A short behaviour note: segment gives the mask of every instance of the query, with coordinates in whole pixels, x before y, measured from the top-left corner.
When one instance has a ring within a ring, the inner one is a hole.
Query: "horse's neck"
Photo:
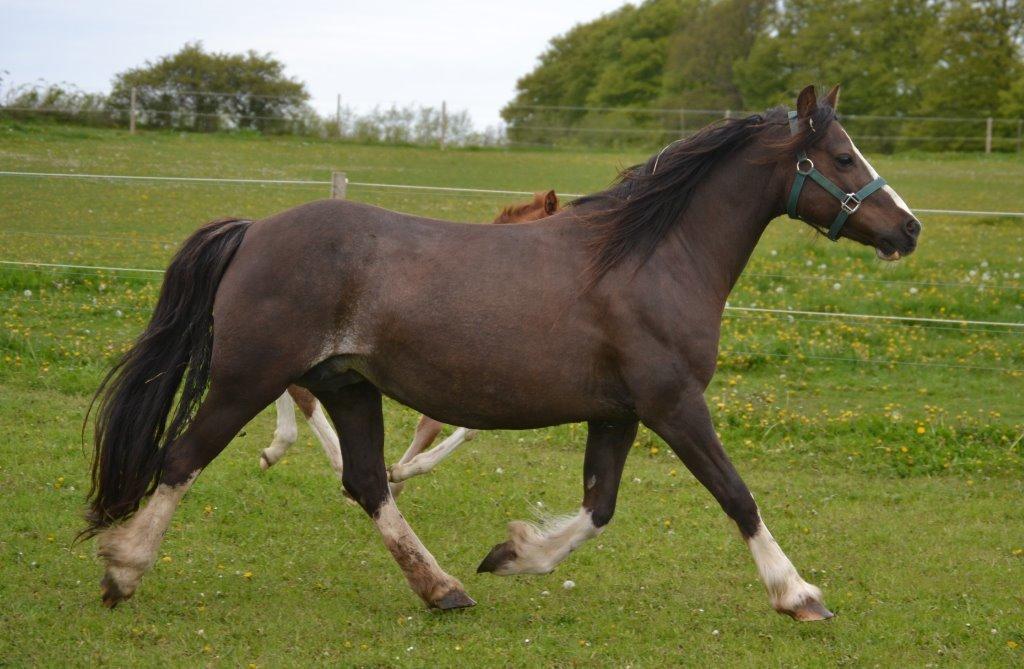
[[[707,180],[694,194],[692,201],[662,248],[670,264],[684,272],[682,278],[689,282],[697,282],[708,288],[723,304],[740,276],[768,223],[783,212],[780,194],[781,188],[774,163],[759,164],[753,159],[755,150],[748,148],[739,152],[712,171]]]

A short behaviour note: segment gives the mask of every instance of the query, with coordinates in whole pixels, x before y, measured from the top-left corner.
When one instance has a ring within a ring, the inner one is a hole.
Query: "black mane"
[[[648,259],[671,228],[679,222],[691,201],[696,188],[719,161],[745,145],[766,130],[789,122],[786,110],[781,107],[743,118],[722,120],[706,126],[692,135],[669,145],[644,163],[623,170],[613,184],[605,190],[577,199],[571,206],[593,203],[601,205],[597,211],[581,217],[585,224],[593,226],[597,231],[590,243],[593,254],[590,266],[592,281],[596,281],[614,267],[628,258],[636,256],[639,266]],[[815,132],[810,131],[809,123],[800,123],[800,132],[768,147],[782,154],[792,154],[814,143],[835,117],[835,110],[827,104],[820,104],[813,115]]]

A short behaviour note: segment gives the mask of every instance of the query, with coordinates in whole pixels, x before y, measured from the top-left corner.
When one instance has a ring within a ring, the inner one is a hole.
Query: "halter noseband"
[[[789,217],[798,220],[797,205],[802,188],[809,177],[840,202],[840,210],[829,229],[827,235],[830,240],[836,241],[849,216],[856,212],[862,201],[887,183],[879,176],[855,193],[846,193],[817,169],[803,149],[797,154],[796,176],[789,195],[787,210]],[[790,111],[788,116],[792,136],[798,134],[798,116],[796,111]]]

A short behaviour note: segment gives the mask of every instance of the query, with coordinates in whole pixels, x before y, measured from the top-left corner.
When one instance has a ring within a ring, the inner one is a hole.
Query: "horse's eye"
[[[854,161],[851,155],[847,154],[841,154],[836,157],[836,162],[840,165],[844,167],[848,167],[853,165]]]

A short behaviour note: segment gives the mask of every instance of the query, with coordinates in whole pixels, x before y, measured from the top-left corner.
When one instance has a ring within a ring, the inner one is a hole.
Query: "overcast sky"
[[[288,74],[306,82],[319,112],[333,113],[339,92],[344,102],[364,111],[377,104],[416,103],[438,106],[443,99],[454,109],[468,109],[479,128],[499,122],[498,109],[512,97],[516,79],[531,70],[550,39],[574,26],[628,3],[621,0],[518,0],[514,2],[491,2],[487,0],[300,0],[269,2],[230,0],[166,0],[159,2],[112,0],[53,1],[49,0],[0,0],[0,70],[6,70],[3,83],[69,82],[89,91],[107,91],[115,73],[177,50],[187,41],[200,39],[209,50],[240,52],[250,49],[271,52],[286,64]]]

